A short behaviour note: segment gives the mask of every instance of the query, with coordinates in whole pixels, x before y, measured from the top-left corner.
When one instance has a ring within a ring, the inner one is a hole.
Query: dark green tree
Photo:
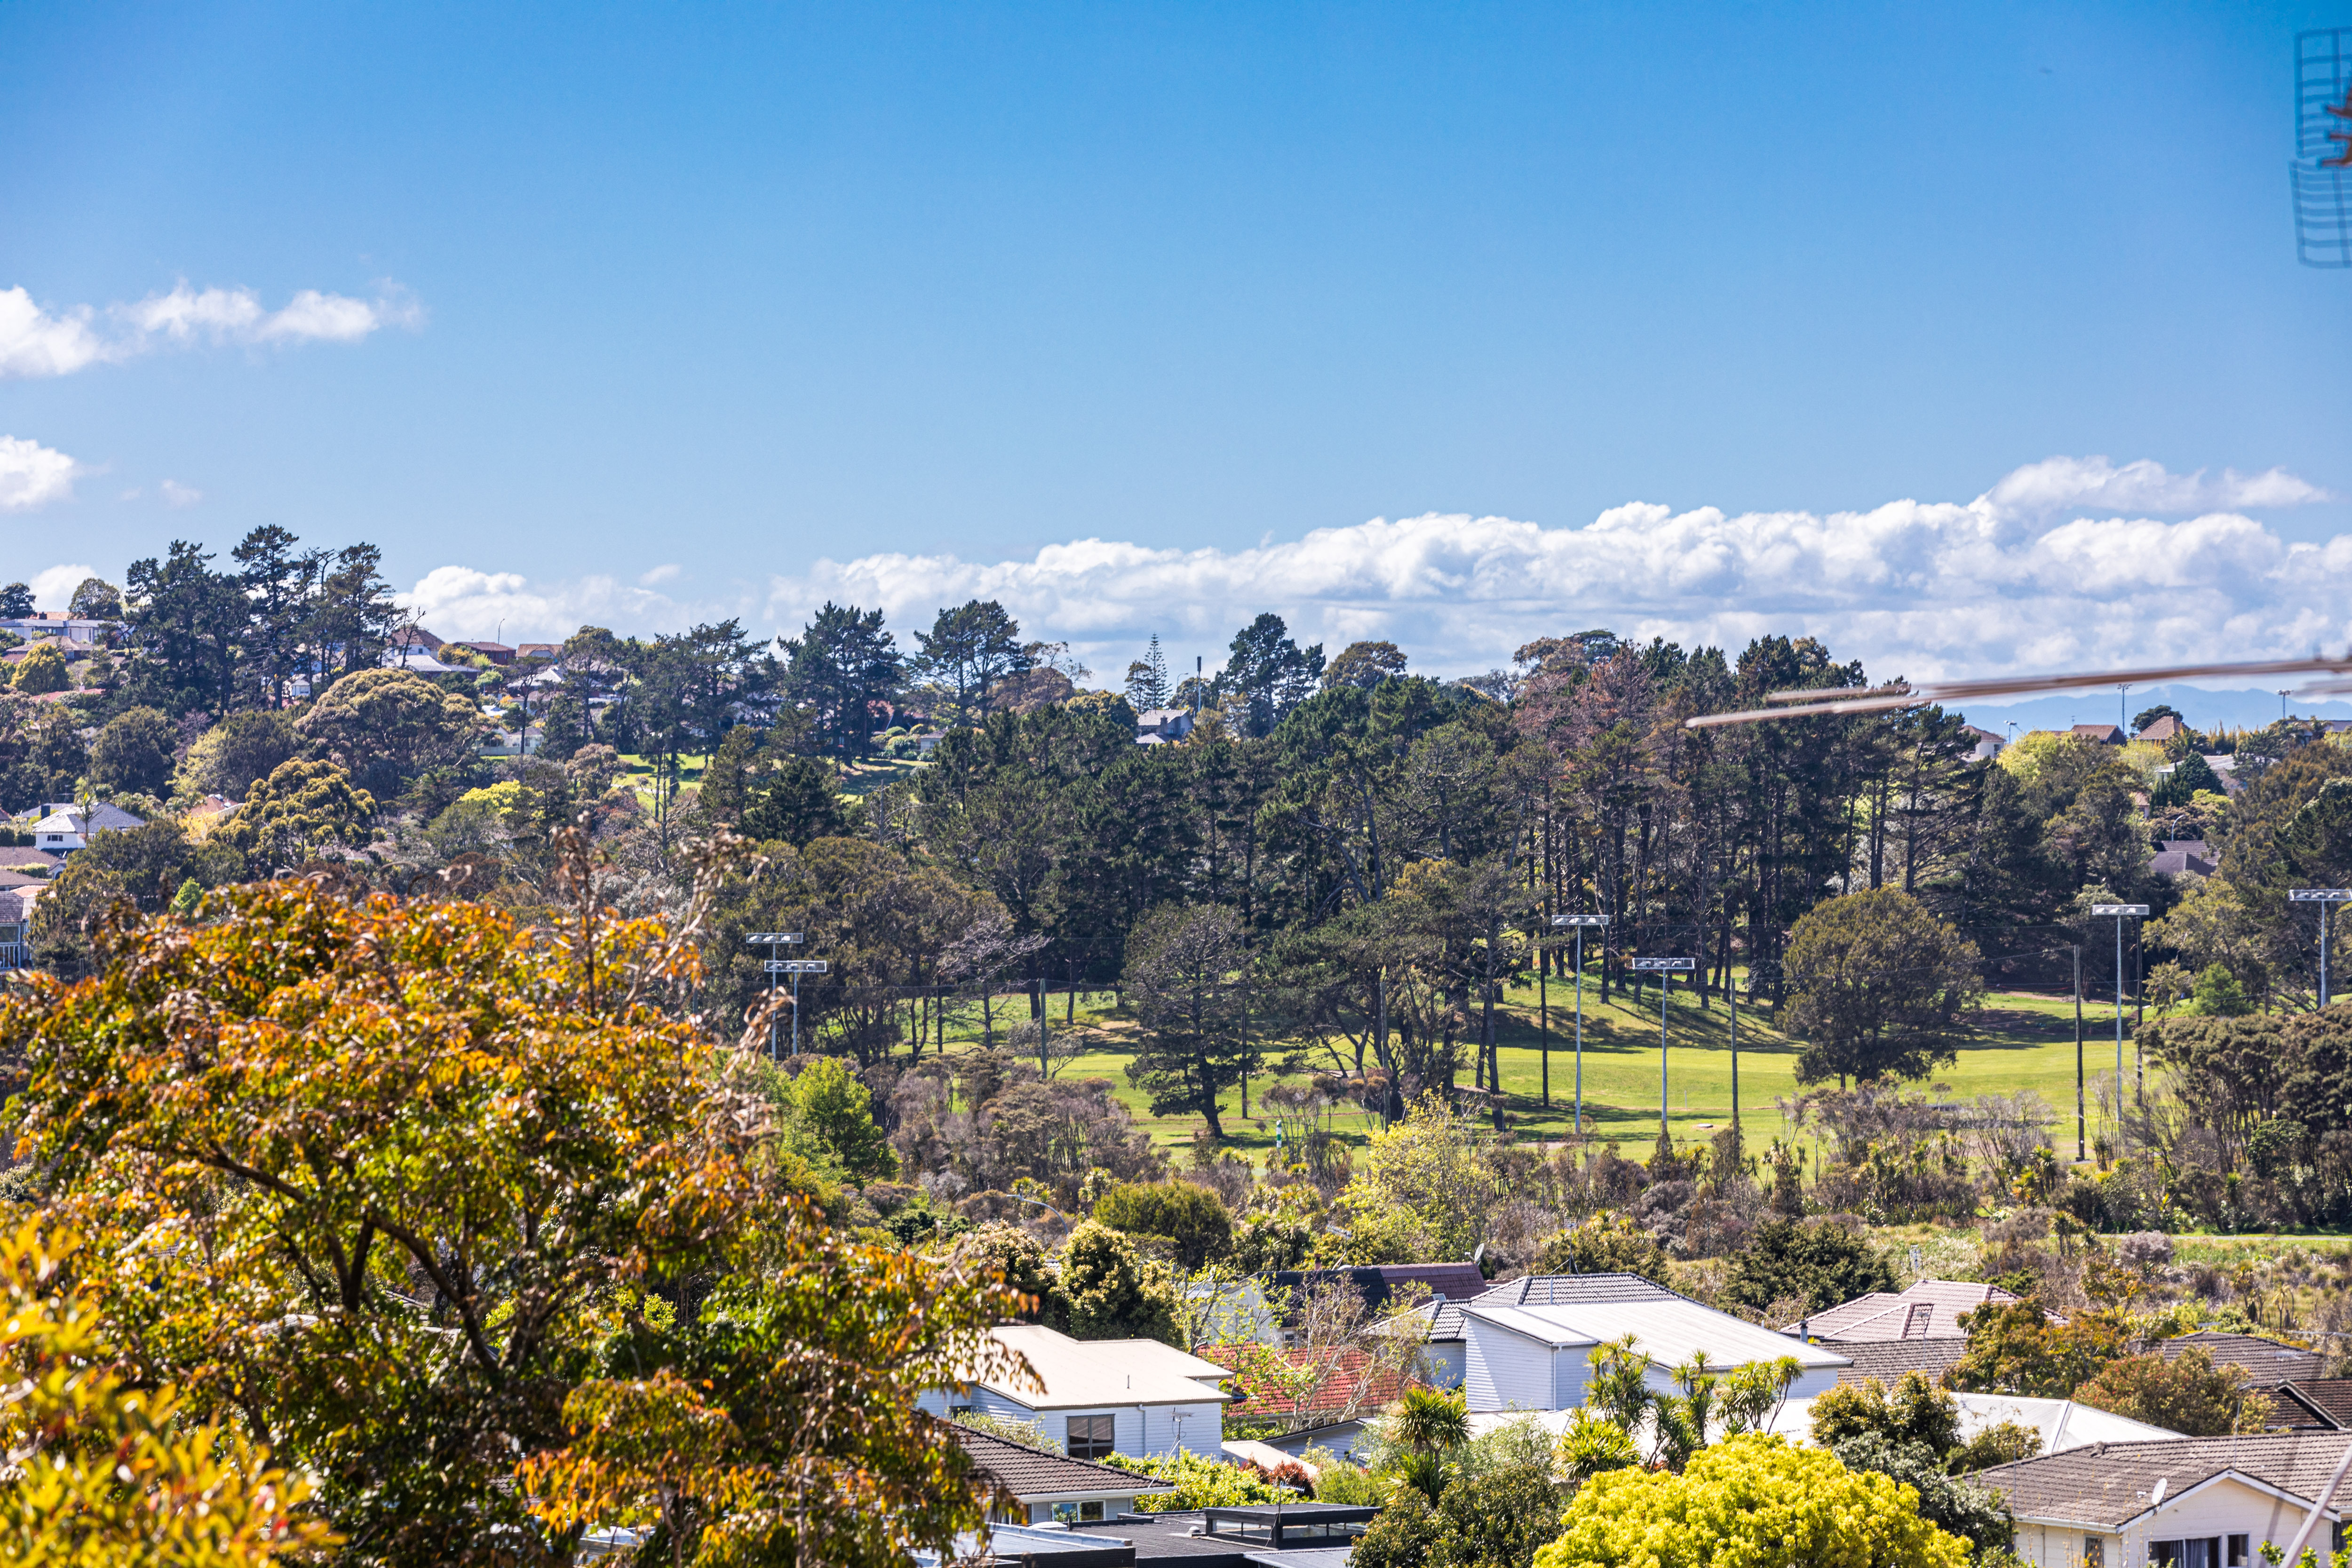
[[[929,633],[915,633],[918,648],[913,673],[938,683],[949,696],[951,710],[938,717],[966,723],[982,721],[992,710],[991,693],[999,681],[1030,669],[1033,661],[1021,642],[1019,626],[998,602],[972,600],[954,609],[941,608]]]
[[[1725,1297],[1735,1304],[1760,1311],[1790,1299],[1802,1299],[1807,1311],[1818,1311],[1873,1292],[1895,1290],[1899,1285],[1891,1267],[1865,1237],[1832,1220],[1795,1221],[1773,1217],[1759,1224],[1746,1247],[1734,1256],[1724,1287]]]
[[[36,613],[34,596],[28,585],[21,581],[0,586],[0,618],[14,619],[28,618]]]
[[[132,707],[117,715],[100,729],[89,750],[89,776],[92,786],[106,795],[139,794],[160,797],[169,795],[178,734],[169,719],[152,708]]]
[[[1966,1035],[1965,1016],[1980,1003],[1984,991],[1976,947],[1898,889],[1883,888],[1828,900],[1799,921],[1791,935],[1784,967],[1790,994],[1781,1026],[1808,1042],[1797,1063],[1800,1081],[1916,1078],[1956,1057],[1957,1045]]]
[[[826,603],[799,637],[783,642],[789,661],[783,683],[785,699],[807,711],[816,749],[823,754],[858,759],[870,752],[874,710],[897,699],[903,682],[903,662],[879,610],[865,611]]]
[[[1189,1112],[1202,1116],[1214,1140],[1223,1139],[1218,1097],[1257,1063],[1258,1052],[1247,1031],[1246,962],[1239,921],[1231,910],[1212,906],[1167,905],[1146,916],[1130,940],[1122,988],[1142,1027],[1142,1037],[1127,1070],[1130,1082],[1149,1093],[1154,1115]]]
[[[78,618],[102,619],[120,619],[123,611],[121,589],[96,577],[83,579],[77,587],[68,603],[68,614]]]
[[[1234,1233],[1233,1216],[1217,1193],[1192,1182],[1175,1181],[1117,1185],[1103,1194],[1092,1210],[1095,1221],[1128,1235],[1156,1239],[1169,1245],[1177,1267],[1187,1271],[1197,1270],[1223,1257],[1231,1247]]]
[[[1287,634],[1287,626],[1280,616],[1265,612],[1234,637],[1227,663],[1217,680],[1223,693],[1240,697],[1244,704],[1246,734],[1255,738],[1268,735],[1291,710],[1316,693],[1325,668],[1321,645],[1302,649]]]
[[[135,560],[126,573],[126,619],[137,655],[127,684],[135,700],[173,713],[202,708],[224,713],[233,705],[239,641],[247,625],[247,605],[237,575],[212,570],[213,557],[190,542],[173,541],[163,557]]]

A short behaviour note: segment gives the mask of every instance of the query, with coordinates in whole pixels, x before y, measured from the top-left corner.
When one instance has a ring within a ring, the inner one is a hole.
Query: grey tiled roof
[[[1579,1275],[1532,1275],[1500,1283],[1471,1299],[1485,1305],[1540,1306],[1687,1299],[1640,1276],[1625,1273],[1598,1273]],[[1422,1310],[1431,1319],[1428,1338],[1433,1341],[1463,1339],[1463,1318],[1459,1303],[1442,1300]]]
[[[1024,1499],[1083,1494],[1129,1496],[1173,1490],[1172,1487],[1110,1467],[1033,1447],[960,1425],[952,1425],[950,1433],[972,1458],[980,1468],[1017,1497]]]
[[[2273,1410],[2272,1425],[2295,1428],[2352,1428],[2352,1378],[2295,1380],[2281,1384],[2269,1395]]]
[[[1855,1383],[1874,1379],[1891,1388],[1907,1372],[1917,1370],[1933,1383],[1962,1355],[1968,1343],[1965,1336],[1897,1340],[1848,1341],[1822,1338],[1817,1342],[1851,1359],[1853,1365],[1839,1373],[1839,1383]]]
[[[2158,1479],[2167,1482],[2167,1495],[2175,1497],[2217,1474],[2230,1469],[2306,1500],[2317,1496],[2352,1436],[2343,1432],[2294,1432],[2201,1439],[2194,1438],[2129,1444],[2096,1444],[1983,1470],[1970,1477],[1972,1482],[2005,1492],[2018,1519],[2056,1521],[2113,1529],[2148,1509],[2148,1496]]]
[[[2273,1386],[2280,1382],[2316,1380],[2323,1376],[2326,1358],[2320,1353],[2259,1336],[2206,1331],[2159,1342],[2149,1348],[2168,1359],[2176,1359],[2190,1346],[2207,1350],[2215,1364],[2241,1366],[2263,1386]]]

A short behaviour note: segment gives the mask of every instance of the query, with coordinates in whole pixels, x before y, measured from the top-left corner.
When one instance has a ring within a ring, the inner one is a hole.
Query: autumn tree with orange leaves
[[[566,845],[570,909],[536,926],[509,910],[451,900],[347,899],[320,879],[257,884],[217,896],[204,925],[124,914],[100,937],[100,972],[76,985],[40,976],[0,1004],[0,1047],[27,1064],[20,1149],[46,1167],[60,1215],[86,1239],[78,1263],[129,1375],[174,1383],[191,1411],[231,1423],[318,1482],[317,1510],[355,1563],[566,1563],[596,1522],[656,1524],[646,1561],[893,1563],[981,1522],[989,1499],[961,1450],[912,1401],[990,1353],[984,1330],[1021,1304],[992,1275],[844,1241],[774,1179],[765,1105],[746,1086],[743,1052],[711,1037],[689,1011],[701,904],[675,925],[616,919],[595,904],[585,842]],[[681,1417],[680,1388],[725,1483],[633,1470],[628,1460]]]

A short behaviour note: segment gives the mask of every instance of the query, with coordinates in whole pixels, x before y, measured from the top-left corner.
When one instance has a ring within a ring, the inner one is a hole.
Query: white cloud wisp
[[[356,342],[386,327],[421,327],[425,311],[406,292],[388,284],[371,300],[303,289],[278,310],[269,310],[251,289],[210,288],[197,291],[183,281],[168,292],[99,311],[86,305],[52,311],[37,304],[22,286],[0,290],[0,379],[65,376],[97,363],[119,363],[166,347]]]
[[[450,566],[429,575],[412,596],[442,636],[488,633],[497,616],[555,638],[587,618],[625,629],[671,629],[692,618],[743,614],[752,626],[793,634],[824,600],[881,608],[903,644],[941,607],[973,597],[1000,599],[1033,637],[1069,639],[1108,684],[1156,630],[1173,654],[1218,661],[1234,629],[1263,610],[1279,612],[1304,640],[1393,639],[1422,671],[1458,675],[1505,663],[1529,638],[1605,626],[1623,636],[1739,650],[1759,635],[1814,636],[1878,675],[1927,679],[2303,653],[2352,637],[2352,535],[2294,543],[2236,508],[2320,500],[2320,489],[2278,469],[2254,477],[2170,474],[2156,464],[2059,458],[2017,470],[1971,502],[1893,501],[1862,512],[1727,512],[1637,502],[1612,509],[1580,529],[1454,513],[1373,521],[1238,551],[1165,548],[1097,538],[1049,545],[1024,561],[974,562],[951,554],[877,553],[773,576],[761,605],[693,606],[600,578],[555,586]],[[2076,513],[2115,510],[2126,496],[2142,515],[2099,518]]]

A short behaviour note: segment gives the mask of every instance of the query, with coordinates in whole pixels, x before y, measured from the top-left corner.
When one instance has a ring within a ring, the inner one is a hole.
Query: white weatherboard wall
[[[2132,1522],[2121,1535],[2057,1521],[2020,1519],[2015,1533],[2014,1551],[2039,1568],[2082,1568],[2086,1540],[2101,1540],[2105,1568],[2147,1568],[2154,1543],[2188,1539],[2223,1539],[2232,1534],[2248,1535],[2250,1568],[2261,1568],[2260,1547],[2267,1541],[2284,1549],[2299,1528],[2306,1507],[2227,1475],[2188,1491],[2156,1510],[2150,1517]],[[2325,1521],[2313,1541],[2324,1561],[2328,1549],[2329,1528]]]
[[[1498,1324],[1472,1320],[1465,1327],[1465,1357],[1464,1384],[1468,1411],[1540,1410],[1561,1408],[1556,1403],[1553,1347]]]
[[[1429,1383],[1441,1389],[1451,1390],[1463,1384],[1466,1370],[1466,1345],[1461,1342],[1432,1342],[1424,1349],[1424,1372]]]
[[[993,1417],[1038,1425],[1053,1442],[1066,1445],[1070,1417],[1106,1415],[1112,1416],[1115,1451],[1130,1457],[1150,1458],[1177,1449],[1180,1415],[1182,1450],[1207,1458],[1223,1458],[1222,1405],[1214,1404],[1053,1409],[1042,1412],[985,1387],[974,1387],[956,1403]],[[948,1401],[935,1389],[919,1396],[917,1405],[929,1415],[945,1417],[949,1413]]]

